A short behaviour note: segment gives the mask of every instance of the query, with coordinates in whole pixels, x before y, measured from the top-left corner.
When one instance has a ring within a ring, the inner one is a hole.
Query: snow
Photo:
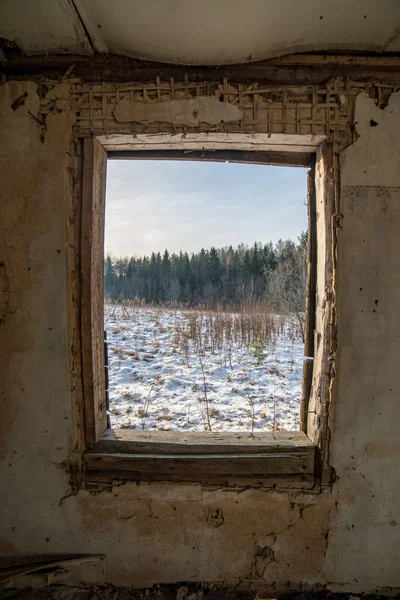
[[[187,331],[192,314],[188,311],[146,308],[127,309],[121,306],[105,306],[105,328],[107,333],[109,364],[109,390],[111,427],[152,430],[206,431],[227,432],[284,430],[291,431],[300,429],[299,415],[302,390],[302,372],[304,357],[304,346],[301,339],[293,334],[294,328],[287,323],[268,345],[265,358],[259,365],[249,346],[237,342],[223,343],[220,349],[204,348],[203,357],[196,353],[193,340],[183,337],[178,332]],[[188,339],[184,345],[181,339]]]

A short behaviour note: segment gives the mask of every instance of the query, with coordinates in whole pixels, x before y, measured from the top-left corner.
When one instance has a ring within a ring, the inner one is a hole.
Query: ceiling
[[[27,55],[44,54],[74,54],[91,55],[95,53],[119,54],[135,58],[180,64],[207,65],[220,65],[255,61],[292,53],[321,51],[374,52],[400,52],[400,0],[0,0],[0,37],[10,41]]]

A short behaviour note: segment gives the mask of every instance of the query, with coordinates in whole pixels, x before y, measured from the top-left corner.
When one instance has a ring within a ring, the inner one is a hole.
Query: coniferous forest
[[[296,243],[290,240],[264,244],[255,242],[251,248],[242,244],[235,247],[231,246],[219,249],[212,247],[190,255],[182,250],[179,254],[171,253],[166,249],[163,254],[153,252],[150,256],[112,257],[108,255],[105,260],[105,298],[113,301],[136,300],[152,304],[167,303],[184,303],[190,306],[202,305],[209,307],[218,305],[227,307],[250,304],[259,300],[265,300],[278,311],[303,312],[305,308],[307,233],[302,231]]]

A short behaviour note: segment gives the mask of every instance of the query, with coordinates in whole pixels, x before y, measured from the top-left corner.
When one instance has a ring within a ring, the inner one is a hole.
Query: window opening
[[[245,164],[173,161],[109,160],[107,176],[104,275],[104,305],[108,377],[108,424],[115,429],[220,433],[239,432],[300,431],[300,411],[304,354],[306,283],[307,277],[307,228],[306,169]]]

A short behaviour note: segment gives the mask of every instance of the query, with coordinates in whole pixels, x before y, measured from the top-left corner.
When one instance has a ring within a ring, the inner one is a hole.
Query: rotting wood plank
[[[399,79],[399,56],[355,56],[319,54],[294,55],[287,57],[278,57],[263,61],[231,65],[207,66],[187,66],[147,61],[114,55],[98,55],[91,57],[79,55],[39,55],[29,56],[9,54],[6,61],[1,66],[1,72],[10,77],[40,77],[44,75],[51,79],[62,78],[68,69],[73,66],[72,76],[94,82],[115,81],[156,81],[157,77],[161,79],[183,78],[186,73],[188,82],[209,83],[223,77],[247,84],[252,81],[287,84],[317,84],[325,82],[334,77],[346,76],[356,71],[358,81],[368,78],[385,79]]]
[[[134,479],[153,478],[157,480],[186,481],[196,481],[201,482],[210,477],[229,478],[251,477],[262,478],[279,475],[298,475],[305,474],[312,475],[314,468],[314,447],[289,453],[255,453],[246,455],[236,454],[182,455],[175,455],[159,454],[150,456],[141,454],[113,454],[85,453],[86,471],[92,473],[98,471],[105,472],[110,471],[116,479],[119,471],[131,472]]]
[[[85,455],[87,481],[92,483],[116,480],[194,482],[221,485],[262,485],[271,478],[278,479],[286,477],[285,486],[303,487],[305,483],[308,488],[312,487],[315,461],[315,447],[303,432],[269,432],[257,434],[246,433],[224,434],[160,432],[141,432],[126,430],[107,430],[92,450]]]
[[[315,162],[315,157],[313,153],[309,152],[294,152],[260,151],[220,150],[211,151],[163,150],[116,150],[108,153],[108,159],[157,160],[173,160],[196,161],[262,164],[281,166],[304,167],[312,167]]]
[[[86,440],[89,445],[95,443],[106,427],[106,404],[104,352],[103,285],[104,219],[105,201],[106,153],[99,142],[94,138],[85,138],[83,150],[81,247],[82,247],[81,272],[81,299],[82,362],[83,386],[85,409],[85,424]]]
[[[68,223],[69,227],[68,262],[68,270],[70,281],[70,304],[73,308],[71,316],[70,329],[70,367],[71,389],[71,399],[73,430],[73,447],[82,452],[86,451],[85,419],[83,397],[82,362],[81,337],[81,223],[82,185],[82,168],[83,140],[76,140],[73,146],[72,161],[73,168],[71,172],[73,195],[73,201],[71,213]]]
[[[90,452],[94,453],[105,453],[149,455],[153,454],[198,455],[222,454],[226,455],[263,453],[276,454],[303,452],[310,453],[314,450],[313,444],[303,432],[283,432],[247,433],[201,433],[191,432],[187,433],[177,432],[151,432],[121,429],[116,431],[108,428]]]
[[[335,183],[338,176],[337,168],[334,161],[334,148],[333,143],[325,143],[318,148],[316,158],[316,197],[318,248],[317,273],[317,287],[319,291],[317,298],[315,337],[314,368],[309,401],[307,432],[311,439],[317,447],[317,456],[319,463],[316,470],[321,472],[321,479],[323,483],[330,482],[332,474],[329,464],[330,438],[330,430],[328,422],[334,374],[335,346],[333,338],[336,334],[336,314],[334,309],[336,288],[334,273],[335,265],[335,229],[337,225],[336,219],[340,217],[336,204],[336,188]]]
[[[127,471],[120,470],[114,473],[106,470],[102,471],[99,470],[93,471],[88,470],[86,474],[86,485],[89,487],[109,487],[121,481],[134,481],[138,483],[142,482],[187,483],[199,483],[203,486],[212,486],[220,488],[222,486],[240,488],[256,488],[268,491],[276,489],[280,490],[311,490],[315,493],[319,493],[321,488],[316,488],[314,475],[306,474],[300,474],[280,475],[264,477],[251,476],[245,477],[238,477],[230,475],[209,475],[198,480],[191,478],[185,479],[176,474],[171,475],[157,476],[140,472],[135,475],[131,470]]]
[[[280,57],[270,60],[276,64],[287,65],[297,65],[318,66],[333,65],[353,67],[372,67],[389,68],[397,70],[400,68],[400,56],[393,56],[365,55],[337,54],[339,55],[323,53],[324,54],[293,54]]]
[[[314,358],[314,337],[316,317],[316,277],[317,245],[316,218],[315,166],[307,173],[308,204],[308,237],[307,260],[306,311],[304,354],[306,358]],[[307,428],[308,406],[312,382],[313,372],[313,360],[305,359],[303,366],[302,391],[302,400],[300,412],[300,422],[302,431],[307,432]]]

